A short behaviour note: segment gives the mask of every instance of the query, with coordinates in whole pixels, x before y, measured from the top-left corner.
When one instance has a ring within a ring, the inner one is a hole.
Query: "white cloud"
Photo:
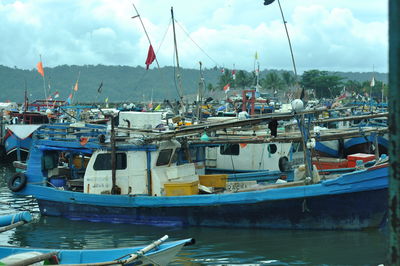
[[[0,64],[25,68],[34,68],[41,53],[45,66],[54,66],[64,64],[144,65],[148,47],[148,42],[138,18],[131,19],[136,14],[131,2],[126,0],[91,0],[85,1],[34,0],[0,2],[0,33],[4,41],[0,43]],[[183,67],[197,68],[200,60],[205,67],[214,67],[216,62],[221,66],[232,68],[252,70],[254,63],[254,52],[258,52],[262,69],[280,68],[291,70],[292,66],[286,35],[277,3],[265,7],[262,0],[229,0],[221,1],[207,0],[190,2],[182,0],[136,0],[135,3],[156,50],[161,46],[157,56],[161,66],[173,64],[173,41],[171,27],[163,40],[170,18],[170,7],[174,6],[177,34],[180,62]],[[387,71],[388,50],[387,1],[381,0],[365,1],[329,0],[290,0],[281,2],[285,15],[299,72],[310,69],[319,69],[341,71],[371,71],[373,64],[376,71]],[[189,38],[181,27],[189,34]],[[196,46],[193,41],[202,48]]]

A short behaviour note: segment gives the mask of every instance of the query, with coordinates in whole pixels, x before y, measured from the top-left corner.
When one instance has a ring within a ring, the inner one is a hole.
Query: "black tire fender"
[[[7,184],[9,189],[14,192],[17,192],[21,190],[25,187],[27,183],[27,179],[24,173],[16,173],[8,180]]]
[[[278,164],[279,168],[280,171],[283,172],[289,171],[291,168],[290,163],[287,157],[285,156],[281,157],[280,156]]]

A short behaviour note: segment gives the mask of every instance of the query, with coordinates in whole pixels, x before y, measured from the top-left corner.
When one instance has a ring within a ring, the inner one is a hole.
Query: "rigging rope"
[[[186,32],[182,25],[180,25],[180,24],[175,18],[175,21],[177,24],[187,36],[205,55],[219,67],[221,65],[219,64],[209,55],[192,39],[187,31]]]

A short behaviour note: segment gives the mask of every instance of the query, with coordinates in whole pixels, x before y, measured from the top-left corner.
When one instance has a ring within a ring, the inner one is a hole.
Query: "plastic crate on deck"
[[[348,167],[356,167],[356,163],[358,160],[362,160],[364,163],[370,161],[375,160],[375,155],[373,154],[358,153],[350,155],[347,156],[348,162]]]
[[[198,181],[195,181],[191,182],[177,182],[165,183],[164,186],[166,196],[177,196],[194,195],[199,193],[198,185]]]

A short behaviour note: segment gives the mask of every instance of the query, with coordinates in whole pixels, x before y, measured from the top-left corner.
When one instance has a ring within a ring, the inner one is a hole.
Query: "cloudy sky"
[[[9,0],[0,0],[0,64],[12,67],[31,69],[35,67],[41,54],[44,66],[97,64],[112,65],[144,66],[149,45],[145,34],[138,18],[131,19],[136,14],[132,2],[138,10],[155,49],[160,66],[170,66],[175,65],[170,7],[173,6],[175,15],[179,60],[181,66],[187,68],[198,68],[200,60],[207,69],[216,66],[220,67],[253,70],[255,53],[257,52],[261,69],[293,69],[288,43],[277,0],[269,6],[263,6],[263,0],[205,0],[199,1],[179,0]],[[337,71],[388,72],[388,5],[387,0],[280,0],[282,5],[292,43],[298,73],[311,69]]]

